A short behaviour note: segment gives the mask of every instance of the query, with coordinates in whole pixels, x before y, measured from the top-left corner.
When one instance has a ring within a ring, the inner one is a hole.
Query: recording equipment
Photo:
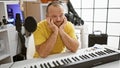
[[[8,24],[7,20],[5,16],[4,15],[2,21],[4,25]]]
[[[89,34],[89,47],[94,46],[96,44],[102,44],[100,45],[105,44],[107,44],[107,40],[108,36],[107,34],[103,34],[97,35],[93,34]]]
[[[41,58],[35,59],[26,60],[18,62],[15,62],[12,66],[11,68],[89,68],[103,64],[115,61],[120,60],[120,51],[119,51],[116,49],[109,47],[105,45],[104,46],[98,45],[100,46],[96,46],[83,49],[79,49],[76,53],[69,52],[58,54],[51,55],[45,58]]]
[[[15,23],[16,29],[18,32],[21,32],[22,20],[21,22],[20,14],[18,13],[16,13]]]
[[[23,25],[26,31],[30,33],[29,34],[33,33],[36,29],[37,27],[37,23],[35,19],[31,16],[28,16],[25,20],[24,24]]]
[[[29,37],[31,34],[32,33],[36,30],[37,26],[37,22],[36,21],[32,16],[28,16],[23,23],[21,20],[20,15],[18,12],[16,15],[15,23],[16,29],[18,33],[18,36],[20,40],[21,45],[21,49],[20,47],[21,51],[20,54],[17,55],[13,57],[16,62],[16,60],[20,61],[18,60],[22,60],[26,59],[26,54],[27,48],[24,46],[26,46],[25,43],[26,39],[25,41],[25,37]]]
[[[26,35],[27,33],[31,33],[32,33],[36,30],[37,26],[37,22],[36,21],[32,16],[28,16],[22,24],[22,22],[20,16],[19,12],[18,14],[17,12],[15,22],[16,30],[21,33]],[[27,32],[26,34],[26,30]]]
[[[70,0],[68,0],[67,5],[68,9],[68,13],[65,14],[65,16],[66,16],[68,21],[70,21],[75,25],[84,25],[84,20],[80,17],[79,16],[73,7],[73,6]]]
[[[14,56],[13,59],[14,59],[14,63],[15,61],[20,61],[20,60],[26,59],[26,47],[25,47],[25,38],[24,35],[21,33],[21,30],[22,30],[22,24],[24,24],[22,23],[21,16],[20,16],[20,13],[16,13],[16,18],[15,18],[15,27],[16,27],[16,30],[18,32],[18,40],[20,40],[20,46],[17,46],[17,53],[19,49],[20,49],[20,53]],[[19,41],[18,41],[19,42]],[[19,48],[20,47],[20,48]]]
[[[90,47],[95,45],[96,44],[106,45],[105,44],[107,45],[108,35],[103,33],[102,32],[98,30],[99,31],[94,31],[94,34],[89,34],[88,38],[89,37],[88,41],[89,40],[88,46]]]
[[[34,32],[36,30],[37,24],[34,18],[29,18],[28,16],[27,18],[25,19],[26,21],[24,23],[21,21],[21,19],[20,19],[20,14],[18,13],[18,14],[16,14],[15,26],[16,26],[16,29],[18,33],[18,36],[19,36],[21,43],[22,46],[22,50],[21,51],[22,53],[14,57],[13,57],[15,60],[18,60],[20,58],[20,60],[23,60],[24,59],[24,56],[25,56],[26,59],[26,47],[25,47],[25,37],[24,36],[27,36],[27,37],[31,35],[32,32]],[[20,0],[20,3],[19,4],[20,4],[20,9],[21,9],[23,17],[24,16],[23,10],[24,8],[23,8],[23,0]],[[29,1],[29,0],[24,0],[24,1]],[[34,25],[31,27],[31,25]],[[23,51],[25,51],[23,52]],[[23,55],[25,55],[23,56]],[[30,0],[31,1],[31,0]],[[31,23],[32,23],[32,24]],[[34,24],[33,24],[34,23]],[[31,24],[31,25],[30,24]]]

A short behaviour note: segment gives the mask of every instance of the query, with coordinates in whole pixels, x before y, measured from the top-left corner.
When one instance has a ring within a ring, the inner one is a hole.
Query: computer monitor
[[[15,25],[15,21],[16,13],[19,13],[21,18],[22,22],[24,21],[24,17],[23,13],[20,8],[20,4],[7,4],[7,10],[8,18],[8,22]]]

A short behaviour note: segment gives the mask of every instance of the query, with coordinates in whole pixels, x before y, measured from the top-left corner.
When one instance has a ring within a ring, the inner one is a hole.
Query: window
[[[101,30],[103,34],[104,33],[107,33],[108,35],[108,45],[115,46],[117,49],[119,45],[120,47],[120,30],[119,32],[120,26],[120,0],[70,0],[72,4],[74,7],[74,8],[81,18],[84,20],[85,24],[89,25],[88,26],[89,34],[93,33],[92,32],[92,31],[97,30]],[[93,25],[94,22],[94,27]]]

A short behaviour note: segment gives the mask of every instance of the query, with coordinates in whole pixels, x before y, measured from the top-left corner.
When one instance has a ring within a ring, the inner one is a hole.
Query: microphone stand
[[[16,14],[16,18],[15,22],[16,30],[18,33],[18,39],[21,40],[17,42],[20,42],[20,46],[19,46],[17,45],[17,49],[19,50],[19,48],[20,47],[20,53],[14,57],[15,61],[24,60],[26,59],[26,52],[27,50],[25,46],[25,38],[23,34],[22,33],[22,25],[23,27],[22,22],[20,16],[20,14]],[[17,51],[17,52],[18,52],[18,51]]]
[[[13,61],[17,61],[24,60],[26,59],[26,54],[27,48],[25,46],[25,38],[21,31],[22,29],[23,24],[22,26],[23,23],[21,23],[25,21],[23,20],[22,22],[19,15],[17,18],[17,21],[15,22],[16,26],[16,31],[18,32],[18,36],[20,40],[21,46],[20,47],[20,53],[12,58],[16,59]],[[19,5],[20,3],[20,8],[22,12],[22,16],[24,17],[23,6],[23,2],[24,1],[20,0]],[[17,45],[17,49],[19,49],[18,47]],[[18,40],[18,42],[19,42],[19,41]]]
[[[18,34],[20,38],[21,44],[21,53],[24,57],[25,60],[26,58],[26,54],[27,48],[25,46],[25,39],[24,34],[23,36],[21,32],[19,33]],[[22,12],[23,20],[24,18],[25,20],[24,16],[24,12],[23,1],[22,0],[18,0],[21,2],[19,2],[21,11]],[[24,20],[22,21],[23,23],[21,24],[25,23],[24,22]],[[22,30],[23,24],[21,27]]]

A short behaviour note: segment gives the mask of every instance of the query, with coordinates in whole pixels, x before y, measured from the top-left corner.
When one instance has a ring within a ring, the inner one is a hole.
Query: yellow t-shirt
[[[48,26],[47,21],[45,20],[42,21],[37,24],[37,29],[34,33],[34,37],[35,45],[41,44],[47,40],[51,34],[52,33],[49,27]],[[60,35],[58,35],[57,40],[53,49],[50,54],[54,54],[64,52],[65,50],[65,46],[61,38],[60,39]],[[67,24],[65,26],[64,31],[71,37],[77,40],[75,33],[74,27],[72,23],[71,22],[67,22]],[[40,57],[38,53],[36,52],[35,51],[34,58],[36,58]]]

